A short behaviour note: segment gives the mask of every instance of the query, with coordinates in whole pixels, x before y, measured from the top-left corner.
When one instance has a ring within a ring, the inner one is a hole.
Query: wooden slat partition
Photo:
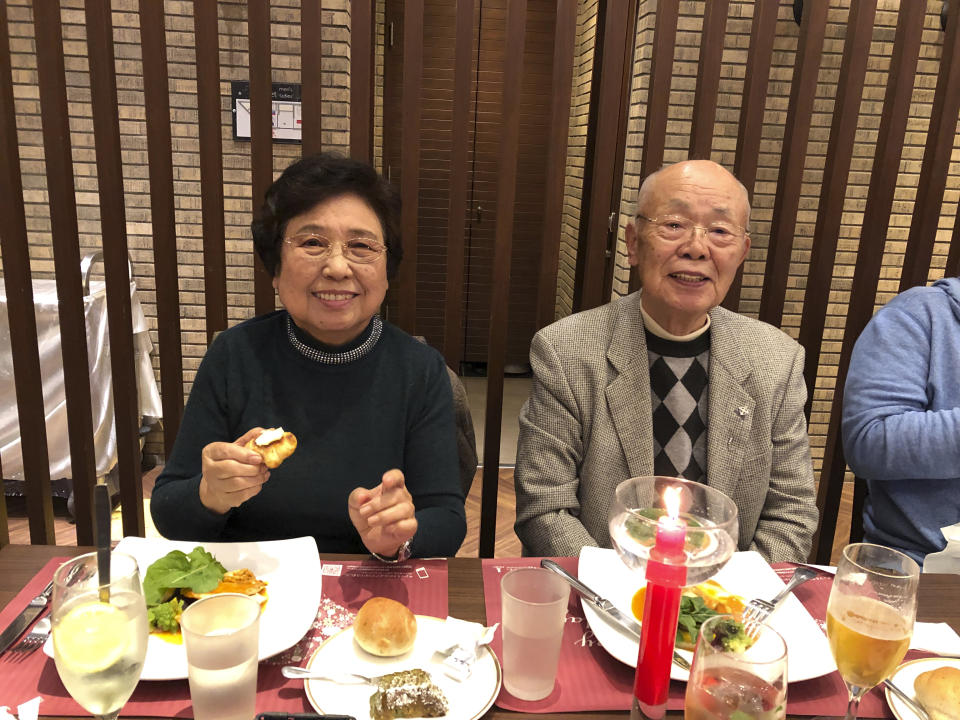
[[[270,0],[249,0],[247,5],[249,53],[252,190],[252,217],[258,217],[266,191],[273,182],[271,48]],[[270,277],[259,258],[254,257],[254,279],[255,311],[258,315],[273,311],[275,307],[275,294]]]
[[[173,177],[169,93],[165,32],[141,32],[145,112],[149,167],[154,266],[157,302],[157,322],[165,454],[169,457],[178,431],[183,411],[183,365],[181,345],[181,332]],[[163,5],[152,0],[139,0],[140,28],[164,28]],[[204,132],[201,121],[201,139]]]
[[[850,169],[877,4],[876,0],[852,0],[841,65],[845,69],[840,75],[821,189],[819,207],[807,277],[805,298],[798,340],[806,350],[804,371],[808,394],[805,409],[809,420],[821,353],[821,344],[847,188],[847,180]]]
[[[373,161],[374,28],[373,0],[351,0],[351,35],[350,76],[351,80],[350,97],[350,154],[352,158],[369,163]]]
[[[134,359],[132,318],[122,163],[114,56],[113,31],[110,0],[87,0],[85,6],[93,120],[100,205],[100,218],[106,285],[115,428],[116,432],[123,535],[144,535],[143,494],[141,478],[139,436],[140,419]],[[75,486],[73,495],[76,501],[78,490]]]
[[[527,0],[512,0],[508,4],[504,61],[501,138],[498,161],[499,183],[497,189],[496,224],[493,263],[493,286],[505,289],[509,287],[511,271],[511,245],[516,187],[519,137],[521,80],[523,71],[526,13]],[[503,402],[503,375],[505,363],[507,324],[509,319],[507,291],[492,293],[490,311],[484,446],[482,459],[483,467],[479,553],[480,557],[493,557],[495,549],[502,406]]]
[[[574,52],[577,26],[577,0],[558,0],[554,41],[551,116],[545,183],[545,196],[540,275],[536,327],[541,328],[552,322],[555,317],[556,291],[564,196],[570,111],[570,94],[572,89]]]
[[[91,543],[93,536],[92,513],[92,488],[95,483],[95,465],[88,358],[81,280],[77,212],[75,195],[59,4],[40,0],[34,0],[33,7],[43,139],[62,344],[70,449],[78,542]],[[37,544],[53,544],[53,521],[49,473],[25,477],[31,542]]]
[[[581,222],[581,238],[578,251],[578,262],[579,294],[578,311],[598,306],[609,300],[609,294],[604,292],[604,275],[609,253],[610,217],[613,207],[614,182],[619,187],[622,181],[614,175],[619,139],[621,94],[626,50],[631,39],[626,36],[632,24],[628,14],[632,4],[627,2],[606,4],[603,16],[602,39],[597,42],[597,47],[602,49],[602,56],[593,60],[600,65],[598,74],[596,64],[593,77],[597,108],[595,124],[593,152],[588,153],[589,172],[585,172],[585,182],[589,181],[589,200],[584,206],[590,208]]]
[[[47,440],[37,337],[37,331],[22,183],[14,98],[6,3],[0,3],[0,218],[0,251],[2,255],[13,368],[16,379],[15,388],[22,439],[23,476],[31,478],[33,487],[47,488],[47,495],[39,497],[39,514],[46,526],[40,529],[43,541],[52,541],[53,529]],[[0,547],[9,543],[5,498],[0,493]]]
[[[691,159],[710,159],[715,128],[716,110],[729,0],[713,0],[706,4],[703,25],[694,102],[689,153]]]
[[[203,244],[206,332],[208,344],[216,333],[227,328],[227,310],[225,234],[223,187],[223,170],[221,128],[221,108],[218,9],[217,2],[206,1],[194,3],[194,19],[196,58],[198,124]],[[253,194],[253,209],[258,210],[257,195]],[[153,11],[162,14],[162,3],[161,9]]]
[[[467,147],[473,49],[474,0],[457,0],[456,20],[453,101],[451,125],[450,184],[448,214],[443,351],[447,365],[455,370],[459,369],[462,357],[463,335],[464,266],[468,179]]]
[[[322,124],[321,120],[322,86],[322,13],[321,0],[304,0],[301,4],[301,106],[302,154],[306,156],[320,152],[322,148]]]
[[[899,286],[900,291],[926,283],[938,228],[949,166],[956,138],[957,121],[960,110],[960,26],[960,2],[949,3],[943,48],[920,176],[915,200],[913,216]]]
[[[921,3],[905,3],[900,10],[884,100],[884,111],[881,118],[856,262],[831,408],[827,438],[817,495],[821,523],[814,541],[813,560],[822,564],[830,561],[846,467],[840,434],[840,428],[844,382],[855,341],[872,315],[897,180],[899,165],[908,118],[923,29],[924,7]]]
[[[747,57],[734,167],[734,174],[745,187],[752,200],[756,178],[768,84],[778,16],[778,3],[754,3],[750,43]],[[741,264],[722,304],[727,309],[738,311],[744,266]]]
[[[829,5],[824,2],[805,3],[793,76],[781,157],[781,166],[771,224],[759,314],[760,320],[779,326],[783,308],[802,184],[807,146]]]
[[[659,0],[656,12],[650,82],[648,92],[640,175],[644,178],[661,167],[663,162],[673,63],[679,12],[679,0]],[[640,287],[638,274],[636,268],[631,268],[629,287],[630,292],[636,291]]]
[[[399,326],[411,334],[416,334],[417,279],[417,242],[420,148],[420,100],[423,64],[423,30],[424,8],[423,0],[404,0],[403,57],[403,87],[401,129],[401,227],[404,255],[399,270]]]

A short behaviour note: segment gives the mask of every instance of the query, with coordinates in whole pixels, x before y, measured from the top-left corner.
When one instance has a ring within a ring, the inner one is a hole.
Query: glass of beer
[[[857,543],[845,546],[832,586],[827,609],[827,633],[833,655],[840,673],[848,688],[849,698],[846,720],[856,719],[859,702],[865,693],[891,675],[902,660],[908,648],[915,618],[919,568],[916,562],[901,552],[876,544]]]

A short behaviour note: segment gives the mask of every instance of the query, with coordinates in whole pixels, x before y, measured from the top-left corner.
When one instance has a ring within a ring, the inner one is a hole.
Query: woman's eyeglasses
[[[371,238],[352,238],[345,241],[335,241],[316,234],[302,234],[285,238],[284,242],[290,245],[297,254],[314,261],[326,259],[332,256],[334,247],[339,245],[341,254],[348,262],[365,264],[374,262],[385,252],[386,246],[378,241]]]
[[[668,242],[675,242],[689,238],[698,231],[702,231],[707,242],[718,248],[728,247],[737,244],[748,234],[745,228],[735,224],[723,221],[715,221],[705,226],[696,224],[691,220],[682,216],[672,215],[667,215],[651,218],[638,213],[635,217],[651,224],[657,237]]]

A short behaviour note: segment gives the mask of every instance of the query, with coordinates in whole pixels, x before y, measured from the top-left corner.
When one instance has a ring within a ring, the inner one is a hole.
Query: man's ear
[[[745,235],[744,249],[741,257],[737,266],[742,265],[749,252],[751,246],[750,235]]]
[[[639,265],[639,255],[638,240],[639,240],[634,217],[628,222],[625,229],[625,240],[627,251],[629,265],[634,267]]]

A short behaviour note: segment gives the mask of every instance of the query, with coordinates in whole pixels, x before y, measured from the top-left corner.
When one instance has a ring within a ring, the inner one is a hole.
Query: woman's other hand
[[[205,446],[201,454],[202,466],[202,474],[199,489],[200,502],[210,510],[222,514],[258,494],[270,475],[259,454],[244,447],[245,444],[262,433],[264,428],[257,427],[250,430],[233,443],[223,442],[214,442]]]
[[[414,504],[412,497],[406,488],[403,473],[398,469],[392,469],[383,474],[381,484],[371,490],[359,486],[351,492],[348,499],[348,508],[350,519],[360,534],[362,541],[369,551],[389,557],[395,556],[403,543],[413,537],[417,529]]]

